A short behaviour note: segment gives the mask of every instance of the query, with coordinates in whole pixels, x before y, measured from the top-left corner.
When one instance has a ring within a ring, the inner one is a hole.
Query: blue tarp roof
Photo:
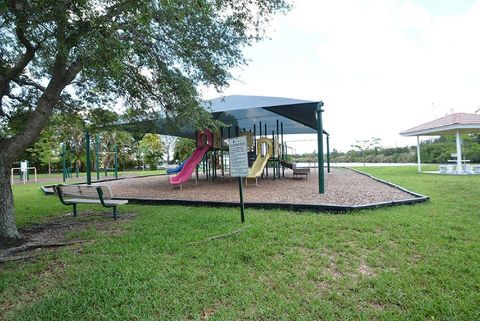
[[[255,125],[257,136],[260,132],[260,123],[262,127],[262,134],[265,134],[265,124],[267,129],[267,135],[271,135],[273,129],[277,135],[277,120],[279,125],[283,123],[283,134],[311,134],[316,133],[316,110],[319,102],[278,97],[233,95],[222,97],[203,102],[203,106],[212,113],[213,118],[221,121],[232,128],[231,135],[234,136],[234,129],[237,125],[240,130],[249,130],[253,131]],[[193,138],[195,135],[195,128],[187,126],[180,128],[170,120],[164,119],[157,119],[137,123],[123,124],[127,130],[141,132],[152,132],[161,134]],[[224,137],[227,137],[227,129],[224,128]]]

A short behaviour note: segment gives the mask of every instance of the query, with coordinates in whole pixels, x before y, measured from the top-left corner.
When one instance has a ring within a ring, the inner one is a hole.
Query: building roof
[[[458,130],[461,134],[468,133],[480,132],[480,114],[455,113],[438,119],[422,124],[407,130],[400,133],[403,136],[424,136],[447,135],[455,134]]]
[[[283,124],[283,134],[301,134],[316,133],[316,111],[319,101],[311,101],[278,97],[234,95],[222,97],[203,102],[203,107],[211,112],[213,118],[218,120],[232,128],[238,127],[241,131],[242,129],[253,131],[255,127],[257,135],[260,133],[260,123],[262,128],[262,134],[265,135],[265,125],[267,129],[267,135],[271,135],[273,129],[277,135],[277,120],[279,125]],[[146,132],[192,138],[195,138],[195,128],[192,126],[185,126],[179,127],[174,121],[162,118],[127,124],[123,124],[126,130],[141,132]],[[228,137],[227,131],[224,127],[224,137]],[[230,135],[235,135],[233,130]]]

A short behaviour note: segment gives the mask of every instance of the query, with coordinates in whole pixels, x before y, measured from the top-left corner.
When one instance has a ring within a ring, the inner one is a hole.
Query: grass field
[[[415,167],[360,168],[368,173],[431,197],[429,202],[417,205],[363,211],[342,215],[250,210],[246,213],[248,227],[233,236],[202,242],[208,237],[233,231],[241,227],[238,210],[171,206],[123,206],[120,211],[138,213],[134,220],[111,222],[116,228],[115,234],[90,229],[81,235],[94,241],[83,245],[82,252],[67,249],[41,257],[37,262],[14,263],[0,266],[0,319],[15,320],[329,320],[480,320],[480,177],[464,177],[417,174]],[[69,211],[55,200],[42,195],[36,185],[14,186],[18,223],[23,226],[39,221],[43,217]]]
[[[162,169],[158,170],[139,170],[119,171],[118,174],[119,177],[128,176],[134,176],[153,175],[166,174],[166,170]],[[44,173],[40,173],[36,176],[39,178],[51,178],[60,181],[62,180],[63,174],[60,172],[50,173],[52,174]],[[100,179],[110,178],[114,178],[114,172],[109,170],[106,177],[104,171],[100,171]],[[86,178],[86,172],[79,172],[78,177],[81,178]],[[92,180],[96,180],[96,171],[92,171],[91,176]],[[18,171],[15,171],[14,179],[19,179]],[[33,172],[30,170],[30,180],[33,180],[34,176]],[[72,178],[76,178],[76,174],[74,171],[72,174]]]

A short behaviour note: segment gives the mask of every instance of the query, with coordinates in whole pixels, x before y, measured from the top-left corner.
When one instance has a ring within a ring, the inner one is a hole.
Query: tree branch
[[[43,92],[47,89],[46,88],[37,83],[25,76],[23,77],[18,77],[11,80],[13,81],[19,85],[30,86],[35,88]]]
[[[52,72],[52,77],[47,87],[39,99],[37,106],[29,116],[25,123],[24,129],[16,135],[3,141],[0,141],[0,144],[5,145],[5,158],[12,162],[15,159],[27,148],[35,141],[52,113],[55,106],[59,100],[61,94],[65,87],[71,83],[81,70],[83,66],[79,57],[68,67],[66,63],[66,59],[65,54],[57,53]]]
[[[12,11],[17,18],[15,22],[15,33],[20,43],[25,47],[26,51],[19,59],[11,68],[7,68],[3,75],[0,75],[0,114],[3,115],[5,114],[3,110],[2,105],[3,97],[9,94],[10,88],[10,83],[14,77],[15,78],[19,76],[34,57],[37,50],[40,48],[41,42],[37,46],[32,45],[26,36],[24,28],[20,25],[19,20],[23,18],[18,15],[16,3],[11,3],[10,6]]]

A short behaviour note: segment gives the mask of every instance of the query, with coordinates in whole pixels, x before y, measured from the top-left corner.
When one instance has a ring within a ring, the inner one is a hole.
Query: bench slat
[[[65,200],[65,202],[69,204],[76,204],[80,203],[89,204],[101,204],[101,201],[97,199],[98,200],[93,199],[73,198],[70,198]],[[110,205],[123,205],[128,203],[128,200],[104,200],[105,204]]]
[[[74,198],[94,199],[98,199],[97,186],[72,185],[63,185],[61,187],[62,193],[65,199]],[[107,186],[101,186],[102,188],[104,199],[112,199],[113,196],[109,187]]]

